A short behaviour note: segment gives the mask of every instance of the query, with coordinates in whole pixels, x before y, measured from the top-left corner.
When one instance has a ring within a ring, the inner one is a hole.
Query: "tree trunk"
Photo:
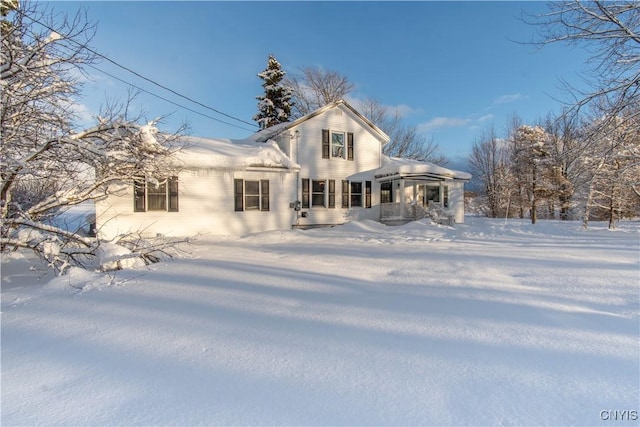
[[[589,189],[585,206],[583,217],[583,229],[588,229],[588,224],[589,220],[592,201],[593,197],[594,186],[594,182],[595,176],[591,181],[589,185]]]
[[[615,211],[616,187],[618,187],[614,184],[616,183],[612,184],[610,198],[609,210],[608,215],[609,213],[609,218],[608,229],[612,230],[615,229]]]
[[[535,160],[534,160],[532,168],[532,179],[531,202],[531,224],[535,224],[537,220],[537,197],[536,193],[537,187],[536,189],[537,179],[537,170]]]

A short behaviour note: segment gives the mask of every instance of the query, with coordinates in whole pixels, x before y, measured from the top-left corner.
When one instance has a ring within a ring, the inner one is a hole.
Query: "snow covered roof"
[[[338,100],[338,101],[328,104],[311,113],[304,116],[294,121],[290,122],[281,123],[262,130],[261,130],[249,138],[255,141],[264,141],[269,139],[286,130],[296,126],[333,108],[341,108],[349,110],[371,130],[382,142],[384,144],[388,143],[390,140],[389,136],[383,131],[344,100]]]
[[[213,139],[197,137],[186,137],[182,139],[185,144],[184,148],[177,153],[176,162],[180,167],[212,168],[232,170],[240,170],[249,167],[261,167],[285,169],[299,169],[299,165],[293,162],[289,158],[277,145],[273,140],[261,143],[250,140]]]
[[[472,176],[468,173],[450,169],[428,162],[409,159],[397,158],[391,158],[383,155],[382,163],[382,167],[376,170],[375,177],[380,178],[397,175],[414,177],[419,176],[425,176],[438,179],[447,179],[470,180]]]

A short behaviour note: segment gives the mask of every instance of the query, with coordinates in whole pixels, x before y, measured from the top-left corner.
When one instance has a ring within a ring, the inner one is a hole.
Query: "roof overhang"
[[[393,173],[389,174],[375,175],[376,180],[380,182],[385,181],[402,179],[405,180],[409,180],[431,182],[448,181],[452,181],[457,179],[450,177],[444,176],[436,174],[407,174]]]
[[[377,181],[384,181],[400,179],[423,181],[450,181],[467,182],[471,179],[471,175],[465,172],[450,169],[428,162],[409,159],[394,158],[384,157],[382,166],[373,172]]]
[[[328,111],[335,108],[345,108],[358,118],[376,137],[380,139],[383,145],[388,143],[390,141],[390,137],[383,131],[344,100],[338,100],[338,101],[328,104],[318,109],[313,112],[291,122],[282,123],[266,129],[262,130],[255,134],[255,140],[259,142],[263,142],[276,137],[280,134]]]

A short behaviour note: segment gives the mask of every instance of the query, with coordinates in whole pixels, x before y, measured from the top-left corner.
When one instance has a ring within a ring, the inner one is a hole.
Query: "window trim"
[[[380,203],[393,203],[394,201],[394,191],[393,185],[394,181],[385,181],[380,183]],[[382,196],[386,194],[384,193],[388,194],[388,198]]]
[[[364,180],[366,181],[356,181],[342,180],[342,208],[346,209],[355,208],[372,208],[372,181]],[[353,192],[353,184],[360,184],[360,192]],[[360,203],[356,204],[353,203],[353,196],[359,196]]]
[[[363,182],[359,181],[350,181],[349,184],[350,196],[349,194],[350,207],[364,207],[363,201],[364,197],[364,193]],[[355,190],[357,190],[357,186],[359,186],[359,191],[354,191],[354,186],[356,187]]]
[[[324,159],[344,159],[348,161],[354,161],[354,134],[355,133],[329,129],[322,129],[322,136],[321,157]],[[341,150],[343,155],[334,155],[334,143],[333,136],[336,135],[340,135],[342,140]]]
[[[178,176],[170,176],[159,180],[154,179],[155,183],[151,183],[151,178],[139,176],[133,178],[133,186],[134,212],[179,212],[179,180]],[[161,209],[150,209],[149,197],[160,197],[163,192],[149,192],[150,185],[164,186],[164,207]]]
[[[311,179],[311,201],[310,206],[311,208],[318,207],[326,208],[327,206],[326,196],[327,190],[327,180],[323,179]],[[321,205],[314,203],[315,197],[321,194],[323,201]],[[315,190],[315,186],[316,182],[322,186],[322,192]]]
[[[346,136],[345,132],[330,130],[330,150],[331,158],[335,158],[344,159],[346,158],[346,151],[347,145]],[[334,143],[334,136],[340,136],[342,144],[338,144]],[[341,155],[334,155],[336,148],[341,151]]]
[[[234,212],[256,211],[265,212],[270,211],[270,205],[269,180],[243,179],[234,179]],[[246,185],[247,187],[247,182],[253,183],[257,183],[258,193],[247,194]],[[257,198],[258,203],[257,207],[248,208],[247,197]]]

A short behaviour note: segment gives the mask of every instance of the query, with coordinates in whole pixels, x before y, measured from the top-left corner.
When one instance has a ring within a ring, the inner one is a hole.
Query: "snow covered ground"
[[[187,249],[192,253],[166,263],[109,275],[72,270],[68,276],[51,278],[21,254],[4,255],[2,262],[2,425],[624,425],[638,425],[640,378],[639,240],[640,222],[626,222],[615,232],[600,224],[585,232],[578,223],[508,221],[472,218],[454,229],[421,222],[390,228],[374,222],[359,222],[329,229],[262,233],[241,238],[202,239]]]

